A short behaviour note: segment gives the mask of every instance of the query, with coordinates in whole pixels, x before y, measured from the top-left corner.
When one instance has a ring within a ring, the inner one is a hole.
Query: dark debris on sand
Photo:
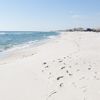
[[[93,72],[94,70],[94,74],[93,76],[90,76],[94,78],[92,79],[99,80],[100,80],[100,76],[99,78],[98,73],[95,69],[95,72],[94,69],[95,68],[91,66],[92,64],[88,62],[86,63],[84,63],[84,68],[81,68],[81,62],[78,62],[82,60],[79,60],[75,59],[73,60],[74,59],[70,56],[66,56],[66,58],[64,55],[64,57],[57,59],[52,60],[52,66],[47,63],[49,62],[43,62],[43,66],[45,69],[45,71],[43,70],[41,71],[45,73],[46,71],[46,75],[49,75],[50,78],[47,79],[51,80],[49,79],[53,79],[55,80],[53,84],[54,84],[62,89],[64,88],[62,87],[66,85],[64,82],[65,79],[65,83],[67,79],[71,79],[70,78],[75,76],[76,75],[78,76],[79,75],[79,77],[77,77],[78,82],[79,81],[83,81],[88,79],[88,81],[90,77],[87,76],[86,77],[84,73],[81,74],[82,71],[87,70],[88,73],[93,73]],[[72,84],[76,89],[78,87],[79,83],[78,84],[76,80],[75,82],[72,78],[73,81]],[[58,92],[53,92],[48,96],[51,97],[53,95],[57,93]],[[61,72],[62,73],[56,76],[55,72],[56,70],[60,72],[57,72],[57,74]],[[56,62],[58,64],[56,68],[55,66]],[[52,71],[52,67],[55,71],[54,72]],[[50,70],[46,70],[48,67],[48,69],[51,68]],[[81,75],[83,76],[80,77],[80,75]],[[86,91],[86,89],[83,90]],[[83,60],[82,63],[84,62]]]
[[[57,80],[59,80],[65,76],[59,76],[58,78],[57,76]]]

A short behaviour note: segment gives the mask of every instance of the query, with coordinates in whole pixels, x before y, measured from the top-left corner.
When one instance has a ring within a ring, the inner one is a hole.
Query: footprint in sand
[[[61,67],[61,69],[65,69],[65,65],[64,67]]]
[[[59,80],[65,76],[59,76],[58,78],[57,76],[57,80]]]
[[[48,65],[44,67],[46,68],[50,67],[48,66]]]
[[[58,92],[55,91],[51,92],[48,96],[46,100],[49,100],[53,95],[57,93]]]
[[[45,62],[42,64],[46,65],[48,63]]]
[[[59,83],[61,84],[58,86],[62,87],[63,85],[63,83]]]
[[[81,70],[79,69],[75,70],[78,72]]]

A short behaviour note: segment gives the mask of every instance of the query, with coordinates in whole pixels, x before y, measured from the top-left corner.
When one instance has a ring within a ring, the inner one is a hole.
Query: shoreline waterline
[[[51,41],[56,39],[57,37],[59,37],[59,35],[61,35],[61,32],[57,32],[57,34],[56,35],[52,35],[40,40],[30,41],[25,43],[19,44],[14,46],[6,50],[3,50],[2,52],[0,52],[0,61],[2,61],[5,60],[6,58],[8,61],[9,57],[14,56],[14,54],[16,55],[16,54],[18,54],[18,56],[21,56],[17,52],[21,52],[23,54],[23,50],[24,50],[24,54],[25,54],[25,51],[27,53],[29,52],[28,50],[33,49],[33,52],[35,48],[37,48],[38,46],[41,46],[41,45],[45,44]],[[13,53],[15,53],[13,54]],[[27,55],[28,56],[28,54]],[[26,50],[27,49],[27,50]],[[20,57],[19,58],[20,58]]]

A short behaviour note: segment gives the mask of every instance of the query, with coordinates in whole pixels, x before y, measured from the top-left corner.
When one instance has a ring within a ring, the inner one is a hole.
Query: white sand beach
[[[0,100],[100,100],[100,33],[90,32],[62,32],[60,35],[55,38],[48,41],[48,42],[38,46],[34,47],[19,49],[12,51],[9,56],[1,61],[0,62]]]

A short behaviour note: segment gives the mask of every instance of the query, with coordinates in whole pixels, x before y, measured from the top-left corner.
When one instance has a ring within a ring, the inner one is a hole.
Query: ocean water
[[[18,32],[14,31],[9,32],[11,31],[7,32],[8,31],[4,32],[0,32],[0,52],[1,52],[14,47],[19,45],[32,44],[32,43],[36,44],[36,43],[45,39],[47,39],[53,36],[55,36],[59,34],[58,32],[32,32],[28,31],[30,32],[26,31],[25,32],[23,31],[19,32],[17,31]]]

